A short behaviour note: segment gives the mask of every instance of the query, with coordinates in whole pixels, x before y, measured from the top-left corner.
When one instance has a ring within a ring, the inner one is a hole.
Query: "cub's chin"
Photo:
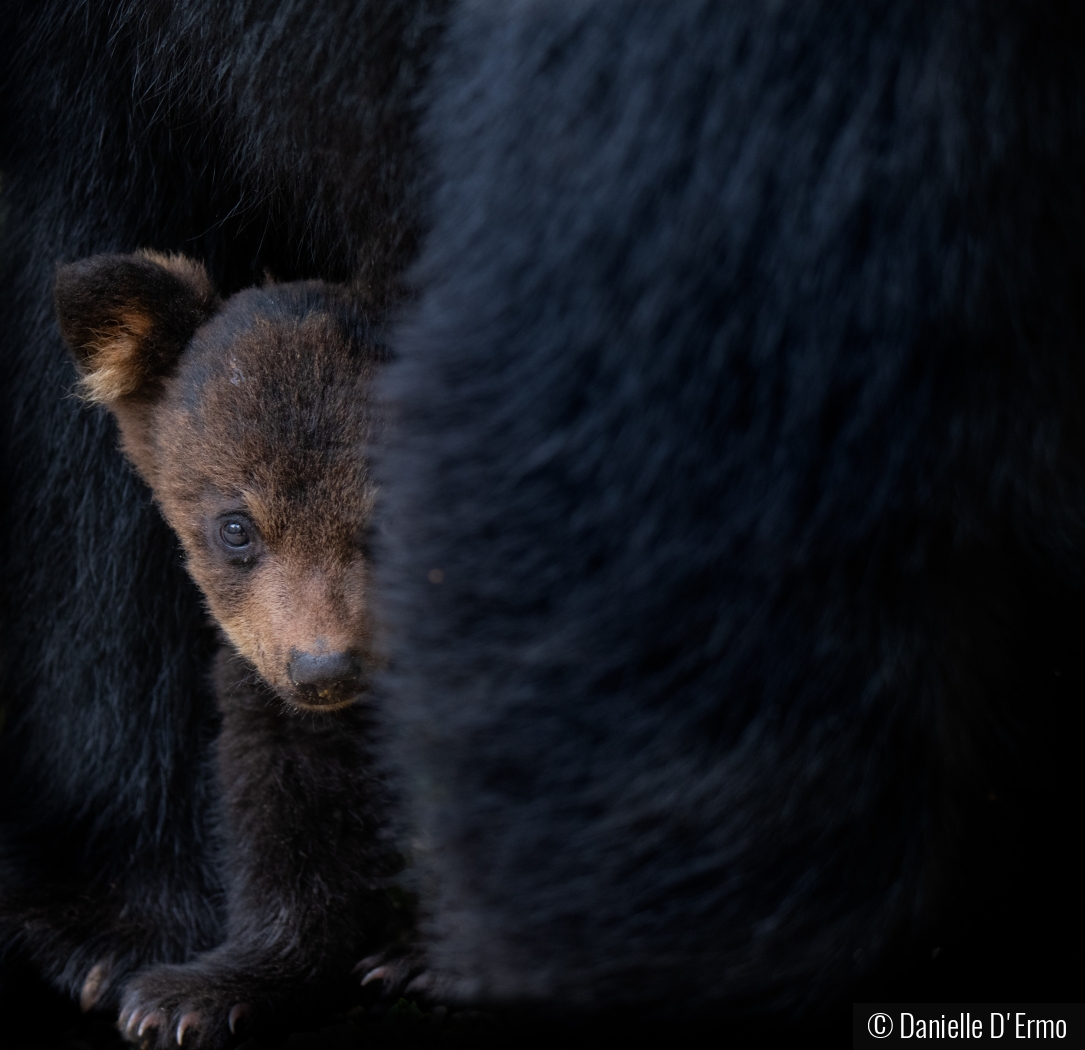
[[[297,691],[292,691],[282,697],[289,706],[298,711],[331,713],[355,705],[361,698],[365,690],[357,690],[350,693],[339,692],[320,694],[301,693]]]

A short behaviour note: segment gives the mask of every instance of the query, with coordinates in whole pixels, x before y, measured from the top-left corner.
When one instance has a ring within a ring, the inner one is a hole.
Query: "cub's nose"
[[[324,694],[343,694],[361,686],[361,665],[350,652],[342,652],[294,653],[288,665],[288,673],[295,686],[307,693]]]

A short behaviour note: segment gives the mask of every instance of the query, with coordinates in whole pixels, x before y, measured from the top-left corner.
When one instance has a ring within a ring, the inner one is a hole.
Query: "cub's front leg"
[[[217,671],[223,725],[216,756],[223,797],[228,887],[228,934],[223,944],[186,964],[150,968],[127,983],[119,1023],[126,1038],[147,1046],[216,1048],[228,1045],[241,1029],[258,1030],[269,1022],[288,1023],[341,997],[350,985],[352,964],[365,953],[383,945],[391,934],[393,911],[383,885],[399,866],[383,830],[384,788],[370,761],[371,719],[363,701],[347,709],[323,713],[287,709],[239,657],[223,651]]]

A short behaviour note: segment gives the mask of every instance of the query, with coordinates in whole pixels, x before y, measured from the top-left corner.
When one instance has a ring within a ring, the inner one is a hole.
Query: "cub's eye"
[[[241,549],[249,546],[252,540],[251,532],[248,523],[240,519],[228,519],[220,525],[219,534],[225,545],[233,550]]]

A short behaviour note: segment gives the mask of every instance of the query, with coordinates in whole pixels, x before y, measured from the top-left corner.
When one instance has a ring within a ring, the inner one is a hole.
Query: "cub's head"
[[[123,450],[150,487],[163,514],[182,541],[190,573],[204,593],[210,611],[234,645],[281,698],[297,707],[329,709],[350,704],[364,692],[371,657],[365,532],[374,497],[364,458],[373,425],[368,389],[382,354],[344,291],[317,282],[270,285],[220,300],[201,265],[185,258],[144,253],[98,256],[58,268],[55,299],[62,332],[77,361],[84,396],[110,409],[118,422]]]

